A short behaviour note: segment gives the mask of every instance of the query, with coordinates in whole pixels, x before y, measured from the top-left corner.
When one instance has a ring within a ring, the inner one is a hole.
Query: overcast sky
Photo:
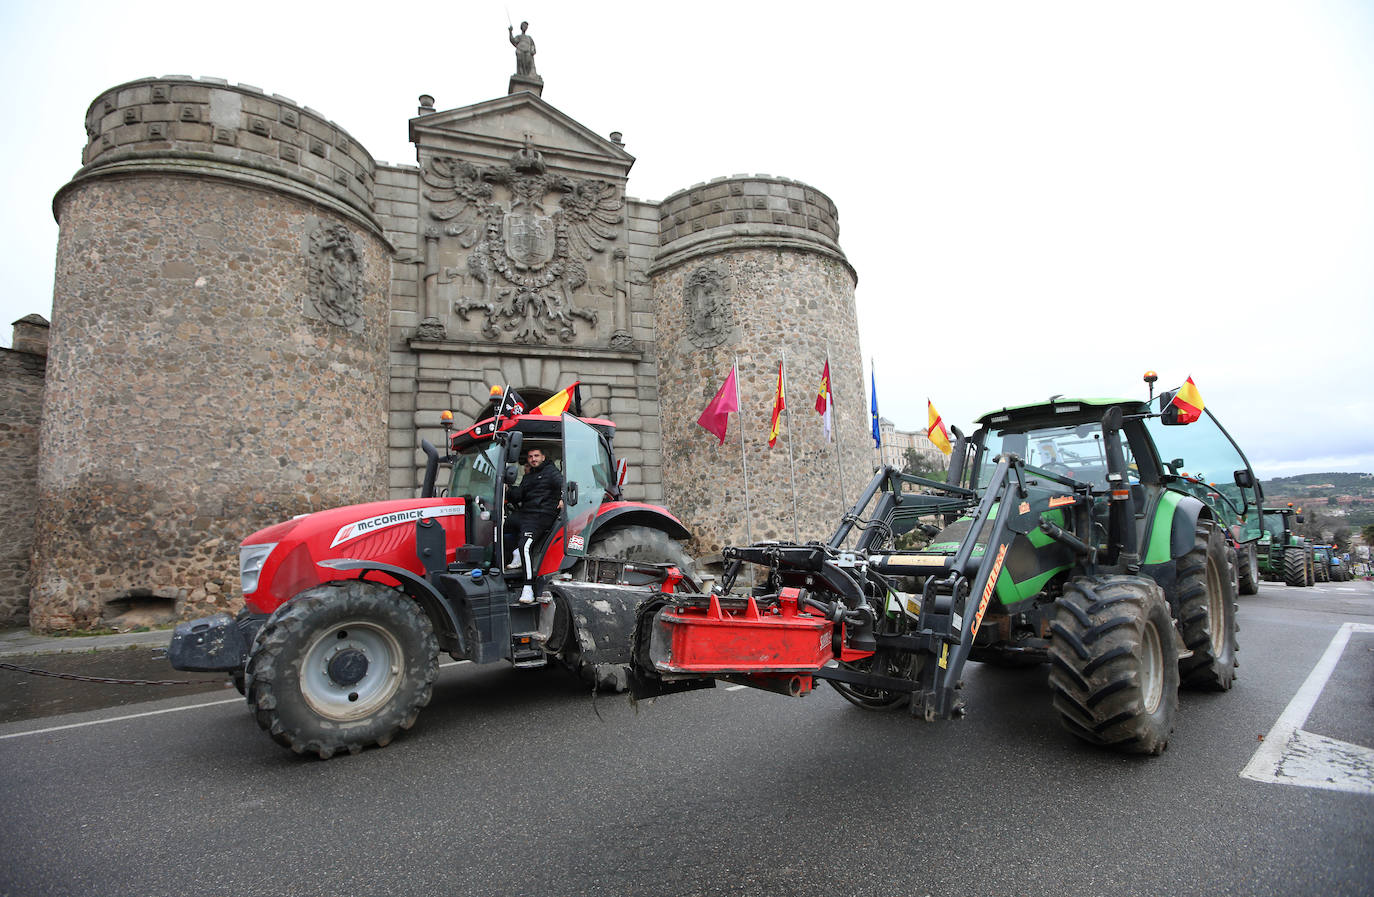
[[[529,20],[547,101],[600,134],[619,129],[634,156],[629,194],[654,200],[713,176],[762,172],[801,180],[828,194],[839,207],[842,245],[859,275],[857,295],[864,356],[876,359],[880,412],[905,430],[925,426],[925,398],[961,427],[990,408],[1064,394],[1138,396],[1147,367],[1172,387],[1189,375],[1264,476],[1326,470],[1374,470],[1374,3],[1351,0],[1264,2],[1098,2],[722,3],[665,4],[512,0],[511,21]],[[1,159],[8,184],[0,255],[0,342],[9,345],[8,322],[34,311],[50,317],[55,242],[51,197],[80,166],[86,108],[106,87],[168,73],[218,77],[285,95],[337,122],[381,161],[415,164],[406,126],[424,92],[442,111],[501,96],[514,69],[505,4],[77,3],[0,3]],[[867,401],[867,385],[837,383],[837,401]],[[793,390],[807,389],[819,372],[792,371]]]

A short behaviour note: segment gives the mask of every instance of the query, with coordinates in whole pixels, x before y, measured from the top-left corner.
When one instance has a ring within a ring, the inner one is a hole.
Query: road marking
[[[168,708],[107,718],[0,735],[0,740],[4,740],[92,726],[183,711],[243,702],[243,697],[237,697],[172,708]],[[472,662],[466,660],[441,663],[438,667],[441,669]]]
[[[1263,743],[1239,776],[1261,782],[1297,785],[1304,787],[1374,795],[1374,749],[1325,737],[1302,729],[1339,660],[1353,632],[1374,633],[1374,625],[1346,622],[1336,633],[1324,654],[1264,739]]]
[[[741,685],[730,685],[725,688],[726,691],[734,691],[741,690],[747,688],[747,686]]]
[[[0,736],[0,740],[3,740],[91,726],[170,713],[207,707],[242,702],[242,697],[215,701],[126,715],[103,719],[51,727],[8,734]]]

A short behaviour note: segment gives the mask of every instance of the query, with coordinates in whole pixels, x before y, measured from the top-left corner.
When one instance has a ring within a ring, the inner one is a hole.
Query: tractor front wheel
[[[908,705],[911,698],[911,692],[892,691],[833,680],[827,680],[834,689],[849,702],[863,709],[879,711],[887,711],[899,709]],[[901,679],[914,679],[915,654],[898,652],[888,649],[880,649],[871,656],[857,661],[840,662],[842,667],[856,672],[871,673]]]
[[[1056,604],[1050,651],[1050,682],[1054,695],[1054,705],[1065,728],[1082,740],[1123,752],[1159,755],[1166,749],[1177,711],[1179,678],[1178,655],[1172,618],[1162,589],[1154,581],[1136,576],[1090,576],[1071,581]]]
[[[1219,529],[1207,523],[1196,528],[1194,548],[1178,561],[1177,576],[1180,626],[1185,645],[1194,653],[1180,663],[1182,684],[1190,688],[1224,691],[1231,687],[1235,678],[1237,643],[1236,601],[1227,564],[1227,547]]]
[[[313,587],[278,609],[264,626],[247,664],[248,700],[259,725],[279,743],[298,753],[314,753],[324,760],[343,750],[353,754],[370,745],[387,746],[399,730],[409,729],[430,698],[438,670],[438,644],[429,619],[409,596],[376,583],[353,580]]]

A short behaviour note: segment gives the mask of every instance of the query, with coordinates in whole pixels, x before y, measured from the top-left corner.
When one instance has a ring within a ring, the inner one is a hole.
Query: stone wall
[[[0,481],[5,485],[0,491],[0,627],[26,625],[29,611],[29,592],[31,584],[30,557],[33,540],[34,509],[37,502],[37,449],[44,380],[45,357],[41,354],[0,348]]]
[[[97,99],[88,118],[87,164],[54,200],[59,231],[52,331],[40,442],[31,626],[35,631],[93,627],[131,609],[182,618],[237,606],[237,542],[259,528],[301,512],[386,497],[388,281],[391,249],[372,213],[374,162],[343,131],[285,99],[218,82],[164,79],[126,84]]]
[[[838,224],[832,202],[813,188],[783,179],[743,176],[701,184],[666,199],[660,206],[661,245],[653,271],[659,355],[659,392],[664,428],[664,470],[668,504],[696,534],[695,550],[702,555],[717,554],[722,545],[769,539],[808,541],[827,537],[872,472],[871,452],[865,446],[868,420],[859,351],[853,273],[837,244]],[[731,416],[725,445],[696,423],[738,358],[742,413]],[[828,349],[836,402],[835,443],[826,443],[814,405]],[[788,408],[776,446],[769,448],[768,437],[779,364],[786,355]]]

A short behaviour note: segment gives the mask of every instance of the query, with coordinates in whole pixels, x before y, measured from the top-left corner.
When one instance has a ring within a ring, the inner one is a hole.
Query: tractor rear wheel
[[[1285,548],[1283,555],[1284,569],[1284,580],[1287,586],[1299,587],[1307,585],[1306,561],[1303,549],[1296,547]]]
[[[1252,542],[1242,546],[1240,562],[1239,579],[1239,595],[1254,595],[1258,593],[1259,574],[1257,550],[1256,545]]]
[[[1194,548],[1177,562],[1178,617],[1184,644],[1194,653],[1180,662],[1181,681],[1185,687],[1208,690],[1224,691],[1230,688],[1235,677],[1237,644],[1236,600],[1227,568],[1227,547],[1219,529],[1215,525],[1207,524],[1196,527]]]
[[[688,575],[695,575],[693,560],[680,543],[663,531],[644,526],[633,525],[619,527],[596,533],[586,552],[587,557],[619,559],[630,562],[648,564],[672,564]],[[556,605],[554,633],[562,635],[558,657],[567,668],[598,689],[621,692],[628,687],[628,667],[624,664],[597,664],[584,657],[577,628],[570,609],[560,600]],[[625,580],[629,585],[642,585],[655,581],[651,574],[626,573]],[[588,581],[588,566],[580,559],[573,566],[571,572],[575,580]],[[632,615],[625,624],[626,639],[634,630],[634,620]]]
[[[399,730],[411,728],[421,708],[428,704],[438,672],[438,644],[431,623],[416,603],[400,592],[376,583],[352,580],[311,588],[278,609],[263,627],[247,665],[248,701],[259,725],[279,743],[298,753],[312,752],[324,760],[343,750],[353,754],[372,744],[387,746]]]
[[[1054,705],[1065,728],[1082,740],[1123,752],[1159,755],[1166,749],[1176,716],[1179,680],[1178,653],[1172,618],[1162,589],[1153,581],[1138,576],[1088,576],[1069,582],[1056,606],[1050,649],[1050,682],[1054,695]]]

